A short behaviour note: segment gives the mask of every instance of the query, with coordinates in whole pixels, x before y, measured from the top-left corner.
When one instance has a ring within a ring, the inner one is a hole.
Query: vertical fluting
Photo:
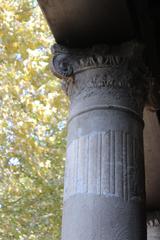
[[[137,161],[139,161],[140,165],[143,163],[143,157],[140,152],[139,145],[135,146],[136,138],[132,135],[128,133],[123,131],[118,131],[110,130],[107,132],[103,132],[91,133],[91,135],[86,135],[78,138],[74,140],[69,144],[67,152],[66,174],[65,189],[65,193],[64,200],[68,199],[72,196],[83,193],[91,193],[108,197],[111,196],[119,197],[125,201],[137,198],[137,200],[141,198],[141,186],[138,187],[138,178],[136,181],[137,175],[140,179],[142,172],[137,169]]]

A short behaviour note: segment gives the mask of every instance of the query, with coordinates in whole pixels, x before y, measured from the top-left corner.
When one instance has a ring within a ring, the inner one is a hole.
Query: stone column
[[[146,69],[142,60],[142,46],[134,42],[122,44],[121,46],[96,46],[90,49],[81,50],[71,49],[67,49],[58,45],[53,46],[54,57],[52,66],[54,74],[63,79],[63,85],[70,99],[70,114],[68,122],[68,135],[67,156],[65,172],[64,201],[62,236],[62,240],[146,240],[146,235],[144,165],[143,142],[143,110],[146,99],[148,89],[146,77]]]

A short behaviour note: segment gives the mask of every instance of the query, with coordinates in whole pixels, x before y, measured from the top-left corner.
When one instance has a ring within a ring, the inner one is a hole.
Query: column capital
[[[63,88],[70,97],[72,103],[74,100],[74,103],[87,98],[94,102],[94,97],[98,93],[102,98],[102,102],[106,95],[110,97],[110,92],[114,92],[115,104],[122,102],[125,97],[132,99],[131,108],[133,108],[140,113],[145,103],[147,103],[150,86],[152,83],[152,77],[150,71],[144,63],[143,57],[144,47],[143,45],[135,41],[127,42],[120,45],[108,46],[110,45],[98,45],[85,49],[71,49],[55,44],[52,48],[53,57],[52,68],[53,73],[59,78],[63,79]],[[110,100],[108,98],[106,102],[107,104]],[[137,101],[137,106],[134,105]]]
[[[147,213],[147,224],[148,228],[156,227],[159,226],[160,228],[160,211],[151,211]]]
[[[144,46],[134,41],[130,41],[132,42],[127,42],[120,45],[96,45],[90,48],[84,49],[77,49],[67,48],[63,46],[56,44],[52,47],[52,52],[54,56],[52,63],[52,69],[54,74],[58,77],[62,79],[66,79],[71,78],[78,73],[89,69],[100,68],[109,68],[120,67],[125,64],[132,64],[132,68],[137,66],[137,70],[141,71],[145,70],[144,65],[142,58]]]
[[[108,46],[110,45],[96,45],[90,48],[84,49],[70,49],[60,45],[56,44],[52,47],[52,52],[54,56],[52,63],[52,70],[55,76],[63,80],[64,85],[66,93],[69,95],[68,91],[69,87],[74,81],[76,75],[82,73],[82,72],[102,68],[100,69],[105,69],[105,73],[109,76],[104,82],[111,87],[117,87],[122,88],[126,86],[130,88],[135,87],[139,88],[140,82],[148,89],[151,79],[151,75],[143,60],[143,54],[144,46],[136,41],[130,41],[132,42],[127,42],[120,45]]]
[[[113,72],[117,69],[121,69],[121,71],[124,71],[124,65],[126,67],[129,75],[134,75],[140,77],[140,79],[137,79],[137,82],[141,80],[147,90],[147,96],[146,103],[152,111],[160,109],[160,91],[159,76],[153,76],[147,65],[145,65],[143,57],[144,50],[144,46],[136,41],[129,41],[131,42],[126,42],[119,45],[96,45],[86,49],[77,49],[67,48],[58,44],[53,45],[52,49],[53,57],[51,68],[55,76],[62,79],[63,90],[64,89],[68,96],[69,85],[74,82],[75,75],[81,72],[97,68],[106,68],[109,72]],[[119,85],[123,85],[123,79],[119,80]],[[136,87],[136,80],[134,84]]]

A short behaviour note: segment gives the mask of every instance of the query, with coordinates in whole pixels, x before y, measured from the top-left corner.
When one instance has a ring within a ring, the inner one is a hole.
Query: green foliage
[[[60,239],[61,214],[62,201],[63,183],[64,160],[65,152],[66,120],[68,105],[67,99],[61,90],[61,83],[51,74],[49,64],[51,58],[50,53],[50,48],[54,41],[51,33],[38,6],[36,1],[22,0],[1,0],[0,9],[0,170],[0,220],[1,224],[0,229],[0,240],[56,240]]]

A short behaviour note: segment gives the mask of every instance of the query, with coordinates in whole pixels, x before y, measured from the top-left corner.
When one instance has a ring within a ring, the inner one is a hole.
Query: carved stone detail
[[[85,136],[75,140],[68,146],[67,155],[67,161],[64,194],[64,200],[67,200],[68,198],[77,194],[91,194],[102,195],[106,197],[117,197],[125,201],[144,201],[145,195],[143,185],[143,179],[141,179],[143,168],[143,156],[141,156],[137,138],[126,132],[120,131],[110,130],[107,132],[100,132]]]
[[[160,239],[160,212],[158,211],[151,211],[147,213],[147,240],[156,240]]]
[[[63,88],[70,97],[73,98],[76,96],[83,97],[94,95],[95,93],[94,89],[98,87],[103,95],[103,88],[105,92],[107,88],[112,90],[112,89],[129,90],[130,94],[134,95],[135,99],[142,95],[147,103],[147,95],[149,95],[149,89],[153,82],[151,73],[144,63],[143,58],[143,51],[144,47],[140,44],[136,42],[132,41],[132,42],[125,43],[119,46],[98,45],[91,48],[83,50],[79,49],[68,49],[57,44],[52,47],[52,51],[54,55],[52,65],[52,69],[55,75],[62,79],[63,79]],[[94,70],[101,69],[100,71],[95,74],[90,75],[86,82],[79,81],[79,75],[84,71]]]
[[[153,227],[160,226],[160,211],[151,211],[147,213],[147,226],[149,227]]]
[[[52,65],[54,74],[61,78],[68,78],[78,73],[79,72],[84,71],[91,68],[95,68],[116,67],[121,66],[125,64],[129,64],[136,63],[138,68],[143,68],[142,65],[142,56],[143,46],[136,42],[128,42],[120,46],[116,46],[98,45],[88,49],[83,50],[79,49],[69,49],[59,45],[55,44],[52,48],[52,52],[54,55]],[[138,66],[138,64],[141,60],[141,65]]]

